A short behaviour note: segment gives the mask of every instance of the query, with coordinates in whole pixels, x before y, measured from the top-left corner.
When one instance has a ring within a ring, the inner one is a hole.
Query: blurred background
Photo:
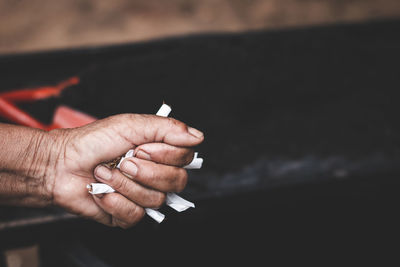
[[[167,1],[159,0],[115,0],[111,1],[81,0],[0,0],[0,54],[88,46],[106,45],[138,41],[177,35],[207,32],[231,32],[264,29],[270,29],[308,25],[364,21],[395,17],[400,16],[400,1],[396,0],[246,0],[171,0]]]

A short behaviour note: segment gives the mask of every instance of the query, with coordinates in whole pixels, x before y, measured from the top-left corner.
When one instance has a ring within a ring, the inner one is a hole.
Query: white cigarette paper
[[[117,166],[118,170],[120,167],[120,166],[125,158],[132,157],[134,156],[134,150],[132,149],[128,151],[125,155],[125,156],[122,157],[119,162]]]
[[[156,114],[158,116],[164,117],[168,117],[168,116],[172,110],[170,106],[165,104],[163,104],[160,108]]]
[[[191,202],[184,199],[176,194],[172,193],[167,193],[166,202],[166,204],[176,210],[176,211],[181,212],[191,207],[194,208],[196,208],[195,207],[194,203]]]
[[[191,207],[193,208],[195,207],[194,203],[188,201],[173,193],[167,193],[166,204],[175,210],[181,212]],[[106,184],[100,183],[92,183],[86,187],[89,189],[89,193],[96,194],[111,193],[116,191],[112,187]],[[165,215],[158,211],[150,208],[145,208],[145,213],[159,223],[163,222]],[[202,167],[203,159],[198,157],[197,151],[194,155],[194,158],[191,163],[184,167],[186,169],[199,169]],[[164,117],[168,116],[172,110],[170,106],[163,104],[158,111],[156,115]],[[117,166],[119,170],[120,166],[124,159],[134,156],[134,149],[130,149],[121,159]]]
[[[112,193],[116,191],[110,186],[106,184],[100,183],[91,183],[91,184],[86,186],[89,191],[89,193],[94,194]]]
[[[160,223],[164,220],[165,216],[165,215],[158,211],[153,209],[147,208],[145,208],[145,210],[146,214],[152,218],[159,223]]]

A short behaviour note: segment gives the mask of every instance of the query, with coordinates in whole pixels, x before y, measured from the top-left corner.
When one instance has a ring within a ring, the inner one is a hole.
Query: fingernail
[[[98,178],[105,180],[110,180],[112,176],[112,172],[107,167],[100,165],[95,170],[95,176]]]
[[[150,155],[146,152],[142,150],[139,150],[138,152],[137,150],[136,157],[147,160],[151,160],[151,159]]]
[[[134,176],[136,176],[138,168],[137,168],[136,164],[135,164],[129,160],[125,160],[122,165],[122,170],[128,174]]]
[[[191,135],[197,138],[202,138],[204,134],[200,131],[194,128],[190,127],[188,127],[188,130]]]
[[[94,196],[100,199],[103,198],[104,194],[94,194]]]

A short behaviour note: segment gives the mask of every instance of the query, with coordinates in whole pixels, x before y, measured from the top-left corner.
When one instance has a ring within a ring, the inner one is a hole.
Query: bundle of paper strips
[[[166,204],[170,207],[179,212],[181,212],[191,207],[193,208],[195,207],[194,203],[186,200],[174,193],[167,193],[166,200]],[[100,183],[92,183],[87,185],[88,190],[89,188],[89,193],[94,194],[98,194],[111,193],[116,191],[112,187],[106,184]],[[148,215],[159,223],[163,222],[165,215],[155,209],[145,208],[146,214]],[[199,169],[202,167],[203,159],[198,157],[198,153],[196,152],[192,161],[190,164],[184,167],[186,169]],[[168,117],[171,111],[171,107],[165,104],[163,104],[156,114],[156,115],[164,117]],[[135,150],[131,149],[121,158],[117,166],[119,169],[122,162],[125,158],[134,157],[134,151]]]

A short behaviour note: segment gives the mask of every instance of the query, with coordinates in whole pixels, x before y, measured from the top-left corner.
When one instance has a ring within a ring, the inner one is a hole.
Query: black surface
[[[154,262],[178,261],[169,240],[189,253],[184,259],[202,262],[232,263],[238,260],[251,260],[251,256],[266,261],[277,252],[283,260],[297,252],[307,258],[326,253],[325,263],[358,251],[368,258],[368,252],[383,248],[390,254],[395,246],[387,244],[397,239],[397,220],[400,158],[399,90],[400,20],[356,25],[345,25],[231,35],[211,35],[172,39],[149,43],[86,50],[4,57],[0,58],[1,90],[52,83],[76,74],[83,80],[79,85],[69,89],[59,98],[21,106],[44,121],[50,121],[55,106],[62,103],[101,118],[114,114],[128,112],[153,114],[164,100],[173,106],[172,116],[206,132],[206,142],[199,147],[200,155],[206,159],[203,170],[190,172],[190,181],[183,195],[196,202],[196,209],[180,214],[171,213],[165,223],[156,225],[148,219],[130,231],[103,228],[94,224],[78,221],[73,231],[70,222],[51,225],[57,229],[66,229],[63,237],[72,236],[71,231],[110,263],[125,267],[129,259],[143,259],[148,255]],[[14,229],[2,234],[21,237],[24,229]],[[105,242],[94,238],[95,233],[103,233],[106,237]],[[147,235],[159,241],[160,245],[153,245]],[[22,214],[9,212],[2,219]],[[42,227],[39,233],[47,233]]]

